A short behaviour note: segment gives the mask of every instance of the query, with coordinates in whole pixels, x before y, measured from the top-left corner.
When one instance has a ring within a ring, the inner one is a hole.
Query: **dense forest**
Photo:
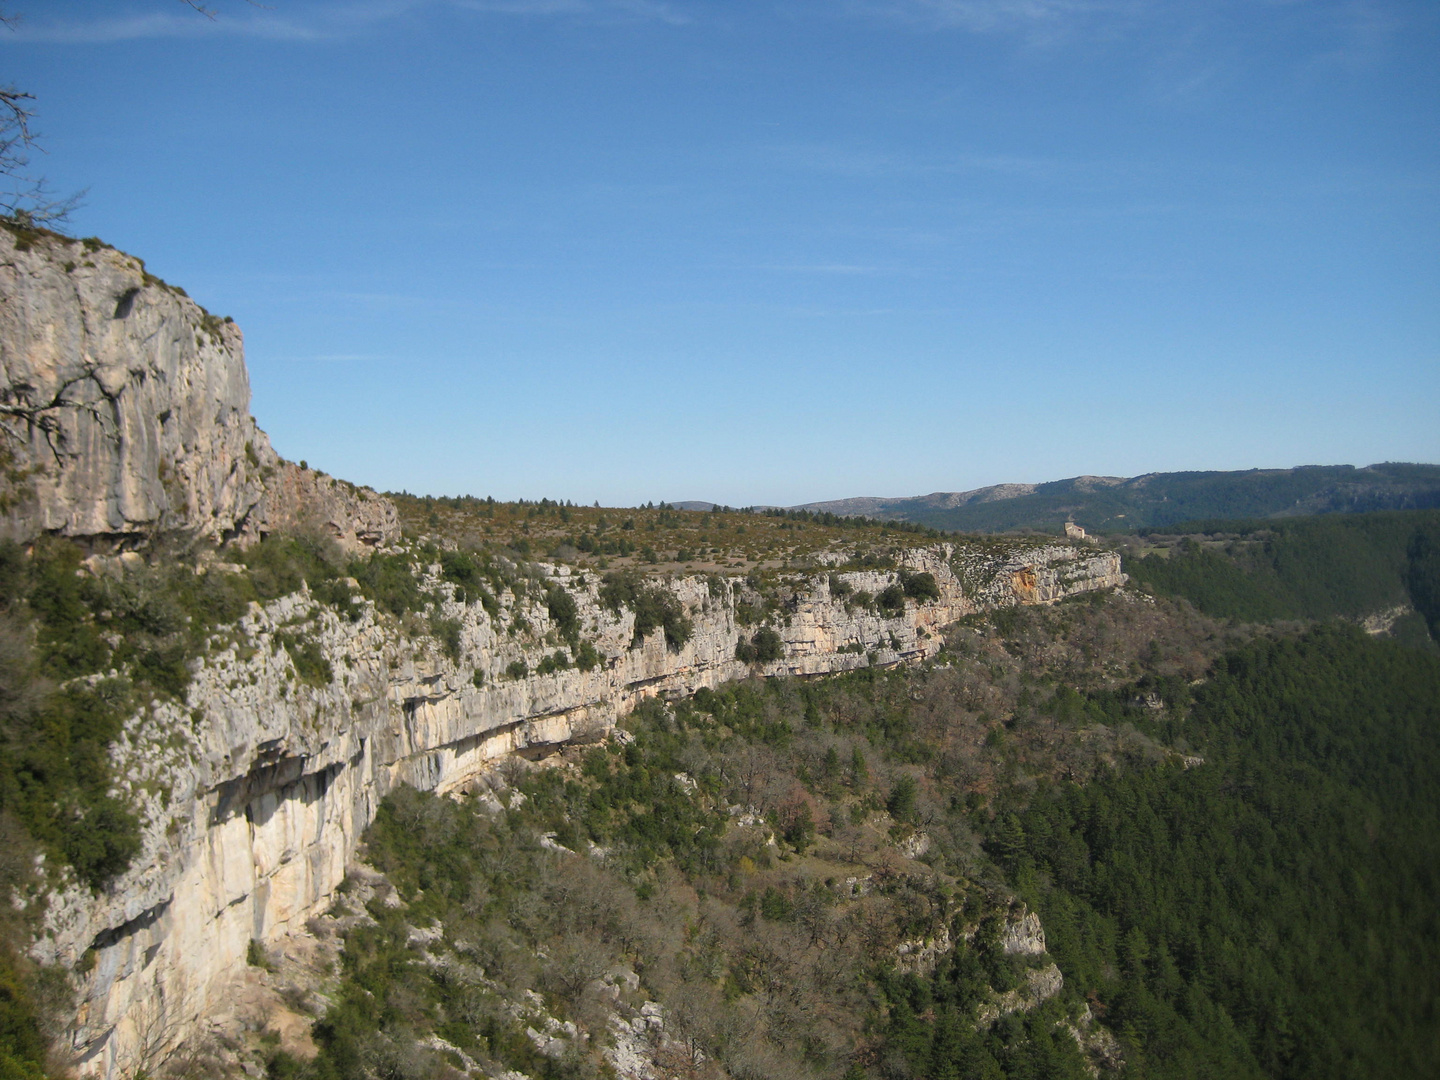
[[[1388,612],[1395,616],[1391,633],[1415,646],[1431,645],[1440,622],[1440,510],[1312,517],[1261,521],[1200,521],[1183,524],[1167,535],[1147,530],[1141,543],[1131,546],[1124,565],[1133,582],[1159,594],[1183,597],[1205,613],[1218,618],[1249,622],[1335,618],[1357,619]]]
[[[1044,916],[1051,948],[1070,986],[1084,991],[1127,1047],[1128,1074],[1152,1076],[1315,1077],[1433,1075],[1440,1064],[1440,919],[1431,900],[1440,884],[1440,743],[1437,739],[1440,665],[1435,659],[1334,624],[1297,638],[1257,642],[1222,657],[1209,681],[1189,695],[1179,683],[1166,689],[1179,696],[1141,728],[1164,743],[1182,737],[1202,752],[1205,763],[1107,772],[1088,784],[1050,788],[997,816],[987,831],[986,849],[1005,867],[1009,881]],[[964,997],[963,956],[928,981],[910,980],[896,1034],[909,1040],[919,1075],[947,1075],[934,1047],[941,1031],[916,1032],[915,1014]],[[1089,708],[1112,718],[1125,709],[1122,699],[1105,694]]]

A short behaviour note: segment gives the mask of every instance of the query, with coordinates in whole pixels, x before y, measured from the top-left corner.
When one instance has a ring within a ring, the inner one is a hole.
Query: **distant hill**
[[[1025,529],[1059,533],[1068,519],[1093,532],[1115,532],[1157,527],[1198,519],[1266,518],[1345,512],[1440,508],[1440,464],[1382,463],[1359,468],[1352,466],[1313,466],[1268,470],[1156,473],[1131,478],[1083,476],[1041,484],[1002,484],[965,492],[944,492],[908,498],[858,498],[806,504],[795,509],[914,522],[945,530],[995,532]]]

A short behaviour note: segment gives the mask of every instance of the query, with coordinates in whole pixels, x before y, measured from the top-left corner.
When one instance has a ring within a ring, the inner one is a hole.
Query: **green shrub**
[[[4,1080],[45,1080],[46,1072],[44,1066],[48,1056],[46,1039],[41,1031],[40,1017],[22,972],[22,962],[8,945],[0,943],[0,1077]]]
[[[735,617],[738,624],[742,626],[756,625],[764,616],[763,608],[744,600],[737,600],[735,607]]]
[[[249,966],[269,970],[270,965],[263,946],[259,940],[253,938],[247,943],[246,961]]]
[[[93,588],[93,580],[79,576],[80,554],[78,546],[68,542],[42,538],[35,546],[29,579],[28,601],[40,624],[37,640],[41,655],[41,667],[46,674],[63,679],[98,671],[108,658],[108,650],[91,616],[85,597]]]
[[[917,785],[915,780],[910,774],[901,774],[892,786],[886,804],[887,810],[896,821],[909,822],[913,820],[916,812],[917,794]]]
[[[297,633],[281,631],[276,634],[276,638],[290,657],[298,678],[305,684],[316,687],[327,685],[334,679],[333,667],[325,655],[320,643],[312,638]]]
[[[904,595],[923,603],[929,601],[938,601],[941,594],[936,580],[933,574],[929,572],[913,573],[902,573],[902,582]]]
[[[239,555],[249,571],[247,577],[257,600],[266,601],[297,592],[305,582],[315,589],[343,575],[345,569],[343,555],[333,540],[319,535],[292,535],[272,534]]]
[[[189,650],[186,642],[171,642],[146,649],[137,655],[132,666],[133,673],[137,679],[147,683],[156,690],[178,700],[183,700],[191,678],[188,662]]]
[[[462,643],[462,626],[459,619],[442,617],[437,606],[428,619],[430,634],[438,640],[445,655],[454,662],[459,662]]]
[[[786,921],[792,917],[794,906],[789,897],[773,886],[769,886],[759,900],[758,906],[761,915],[772,921]]]
[[[529,673],[529,667],[525,660],[519,659],[507,664],[506,673],[512,680],[520,680],[526,678]]]
[[[421,591],[409,557],[399,554],[387,554],[376,552],[365,560],[360,560],[351,565],[351,574],[358,582],[364,595],[375,603],[378,608],[398,617],[412,611],[424,609],[429,600]]]
[[[468,552],[446,551],[440,555],[442,579],[456,585],[456,598],[467,604],[479,602],[492,618],[500,614],[500,606],[496,598],[484,583],[488,577],[495,581],[488,557],[482,562],[480,556]]]
[[[576,649],[575,656],[575,666],[582,671],[590,671],[600,662],[600,655],[595,647],[590,641],[582,640]]]
[[[606,575],[600,593],[601,602],[617,614],[622,606],[630,607],[636,617],[632,645],[638,645],[658,627],[662,627],[668,647],[677,651],[688,641],[693,633],[693,623],[685,613],[684,606],[669,590],[657,585],[644,583],[632,574],[616,572]]]
[[[564,651],[558,650],[552,654],[543,658],[537,666],[536,673],[540,675],[546,675],[554,672],[568,669],[570,665],[570,659]]]
[[[779,634],[773,628],[765,627],[758,631],[747,641],[742,638],[737,644],[735,655],[737,659],[747,663],[766,663],[781,659],[784,654],[784,644]]]
[[[578,606],[573,596],[562,585],[554,584],[546,590],[546,602],[548,613],[557,630],[564,639],[574,645],[580,630]]]
[[[83,803],[65,811],[61,826],[63,839],[62,844],[66,859],[81,879],[97,889],[127,868],[141,846],[138,818],[117,800],[107,794],[91,794]]]

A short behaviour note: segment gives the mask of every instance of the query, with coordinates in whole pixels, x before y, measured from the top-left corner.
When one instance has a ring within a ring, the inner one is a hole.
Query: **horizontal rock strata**
[[[831,580],[874,594],[898,580],[898,570],[798,573],[783,584],[781,612],[771,621],[785,645],[783,658],[760,666],[735,660],[736,644],[757,628],[738,625],[735,610],[747,587],[742,579],[677,578],[666,583],[693,619],[693,636],[678,650],[668,647],[660,629],[634,644],[634,614],[607,610],[599,601],[599,582],[562,565],[541,568],[578,600],[583,636],[596,645],[602,661],[589,671],[532,672],[556,646],[544,601],[504,595],[499,615],[450,599],[441,612],[460,624],[460,658],[451,660],[430,637],[407,635],[404,626],[364,605],[355,622],[301,593],[253,609],[235,630],[217,636],[196,671],[186,704],[158,703],[133,720],[116,752],[129,796],[145,810],[145,853],[99,897],[75,886],[54,899],[36,957],[87,972],[72,1039],[81,1074],[114,1077],[162,1059],[218,1006],[216,990],[244,959],[251,940],[272,941],[329,907],[358,841],[383,796],[399,783],[442,792],[461,790],[508,753],[542,754],[568,741],[599,739],[645,696],[685,694],[750,674],[810,676],[924,659],[940,649],[939,628],[975,611],[1004,604],[1037,603],[1123,583],[1115,554],[1057,544],[978,556],[943,545],[906,552],[903,569],[934,574],[941,597],[889,617],[834,596]],[[311,686],[300,679],[278,635],[282,632],[318,642],[334,674],[328,684]],[[505,671],[522,659],[533,674],[513,679]],[[530,631],[509,632],[519,616]]]

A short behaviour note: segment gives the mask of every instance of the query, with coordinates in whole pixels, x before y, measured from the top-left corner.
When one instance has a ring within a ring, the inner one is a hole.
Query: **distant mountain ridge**
[[[1381,463],[1368,466],[1305,466],[1287,469],[1154,473],[1129,478],[1085,475],[1041,484],[1000,484],[962,492],[938,492],[922,496],[894,498],[863,497],[810,503],[795,508],[814,512],[916,522],[936,528],[959,531],[996,532],[1025,529],[1059,533],[1067,519],[1098,533],[1153,528],[1195,519],[1259,518],[1314,514],[1440,507],[1440,464]]]

